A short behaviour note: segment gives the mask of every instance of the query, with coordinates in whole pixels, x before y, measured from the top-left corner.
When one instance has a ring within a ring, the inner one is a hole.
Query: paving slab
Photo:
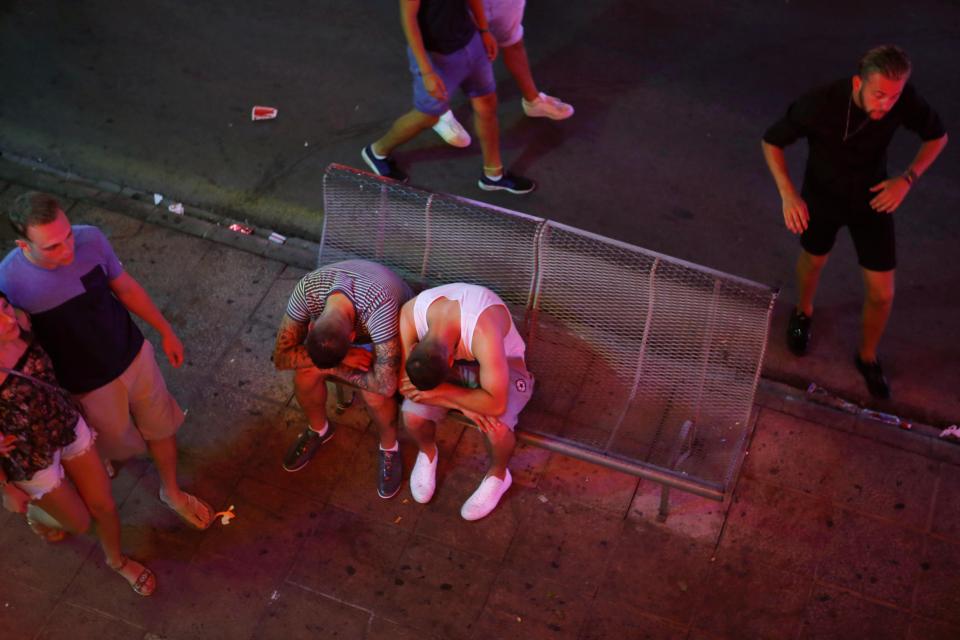
[[[284,583],[271,597],[271,601],[266,612],[260,620],[253,635],[249,637],[267,640],[277,638],[293,640],[321,638],[364,638],[371,616],[369,612],[346,605],[301,587]]]
[[[960,467],[943,463],[940,467],[940,481],[936,495],[936,500],[932,516],[932,532],[955,542],[960,542]]]
[[[739,638],[795,638],[799,630],[805,608],[813,582],[812,577],[799,575],[766,565],[761,555],[747,555],[730,562],[714,562],[706,582],[711,586],[701,594],[701,600],[695,605],[693,627],[721,637]]]
[[[319,512],[315,529],[305,540],[297,561],[288,577],[289,581],[318,593],[373,611],[383,612],[387,598],[394,588],[395,570],[410,537],[409,532],[397,526],[376,522],[332,506],[328,506]]]
[[[689,624],[695,610],[695,604],[701,600],[703,591],[710,587],[707,581],[713,553],[712,547],[678,537],[645,523],[632,523],[625,526],[617,545],[609,560],[605,578],[596,598],[628,602],[641,609],[680,624]]]
[[[842,511],[837,521],[829,545],[817,568],[817,577],[819,581],[839,586],[869,598],[909,609],[915,586],[921,570],[918,560],[923,551],[924,537],[912,530],[849,511]]]
[[[824,585],[817,585],[812,594],[810,604],[806,609],[800,639],[833,639],[868,638],[881,640],[905,638],[910,619],[902,611],[863,599],[853,594]]]
[[[800,492],[748,479],[741,479],[734,497],[716,555],[718,560],[734,562],[749,556],[765,557],[767,563],[777,568],[809,575],[813,573],[832,537],[839,510],[825,499],[812,497]]]
[[[0,625],[9,636],[15,638],[33,638],[38,634],[56,608],[60,594],[34,588],[18,580],[5,579],[0,582]]]
[[[960,626],[960,546],[954,543],[941,540],[931,536],[927,540],[927,546],[920,563],[921,569],[915,596],[914,611],[920,615],[946,622],[955,626]]]
[[[553,500],[574,500],[621,515],[626,513],[632,501],[639,482],[637,477],[622,473],[603,470],[596,465],[563,456],[552,456],[549,461],[538,485],[539,490]]]
[[[597,598],[592,603],[581,631],[580,640],[605,640],[613,638],[628,638],[640,640],[687,640],[688,636],[687,626],[678,624],[672,621],[661,618],[644,611],[629,602]]]
[[[551,638],[560,638],[576,640],[592,603],[584,595],[582,588],[574,582],[559,582],[540,577],[533,577],[507,565],[497,577],[473,631],[473,638],[480,640],[491,638],[522,638],[532,640]]]
[[[100,640],[143,640],[145,634],[144,629],[132,625],[102,613],[62,602],[52,614],[40,633],[29,636],[41,640],[69,640],[77,638],[96,638]],[[22,637],[28,637],[25,633]]]
[[[274,371],[271,359],[277,328],[257,321],[252,321],[241,330],[233,345],[229,347],[214,374],[214,380],[225,386],[285,405],[293,395],[293,371]]]
[[[525,572],[531,576],[540,576],[557,581],[578,584],[583,598],[591,597],[596,591],[624,525],[621,518],[611,513],[574,502],[542,502],[539,495],[526,494],[522,495],[523,516],[504,561],[505,565]]]
[[[472,638],[481,612],[497,577],[497,568],[488,558],[456,550],[422,537],[414,537],[403,551],[393,575],[392,585],[386,594],[385,616],[402,623],[453,640]]]

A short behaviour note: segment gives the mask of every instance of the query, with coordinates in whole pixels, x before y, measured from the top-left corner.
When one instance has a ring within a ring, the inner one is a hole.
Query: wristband
[[[907,169],[901,176],[907,181],[908,185],[912,186],[914,182],[918,181],[919,175],[912,169]]]

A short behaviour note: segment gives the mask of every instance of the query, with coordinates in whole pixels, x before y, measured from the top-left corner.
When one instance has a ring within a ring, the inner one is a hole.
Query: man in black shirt
[[[877,357],[877,348],[890,313],[894,292],[895,251],[893,214],[922,174],[929,168],[947,143],[947,135],[938,116],[908,81],[911,69],[909,58],[896,46],[882,46],[869,50],[860,60],[858,74],[812,91],[791,104],[784,116],[764,133],[762,145],[764,157],[781,195],[784,220],[790,232],[801,235],[801,250],[796,269],[799,299],[788,326],[787,343],[793,353],[803,356],[808,345],[813,312],[813,301],[819,279],[840,226],[848,226],[862,269],[866,290],[862,316],[862,339],[854,361],[873,396],[887,399],[891,393]],[[886,163],[888,147],[896,129],[901,125],[916,133],[923,141],[917,154],[902,174],[888,178]],[[799,194],[788,174],[783,148],[802,137],[807,138],[809,150],[802,189]]]
[[[409,67],[413,78],[414,108],[396,120],[388,132],[362,150],[361,155],[369,167],[379,175],[406,182],[407,177],[396,165],[390,155],[393,150],[436,124],[440,116],[449,110],[452,90],[462,88],[469,98],[474,112],[476,132],[480,140],[484,166],[477,186],[484,190],[524,194],[533,191],[536,186],[532,180],[504,171],[500,154],[496,87],[491,64],[497,53],[497,42],[489,32],[482,0],[400,0],[401,22],[408,45],[407,54]]]

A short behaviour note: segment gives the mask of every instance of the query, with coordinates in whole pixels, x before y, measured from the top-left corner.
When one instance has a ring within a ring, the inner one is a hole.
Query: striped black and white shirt
[[[350,260],[329,264],[308,274],[299,281],[288,302],[286,313],[293,320],[304,323],[314,320],[322,314],[327,298],[331,293],[338,292],[346,296],[354,306],[356,343],[382,343],[398,336],[400,307],[414,295],[407,284],[389,268],[373,262],[358,260]]]

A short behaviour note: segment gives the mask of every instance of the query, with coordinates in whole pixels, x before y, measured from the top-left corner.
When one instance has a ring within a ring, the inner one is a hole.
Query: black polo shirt
[[[895,106],[881,120],[869,120],[868,115],[851,100],[852,88],[850,77],[809,92],[791,104],[785,115],[765,132],[763,138],[767,143],[782,148],[801,138],[807,138],[809,150],[803,184],[804,197],[811,194],[840,198],[852,204],[865,204],[874,196],[868,189],[887,178],[887,149],[897,128],[902,126],[916,133],[924,141],[938,139],[946,133],[938,115],[908,82]]]

